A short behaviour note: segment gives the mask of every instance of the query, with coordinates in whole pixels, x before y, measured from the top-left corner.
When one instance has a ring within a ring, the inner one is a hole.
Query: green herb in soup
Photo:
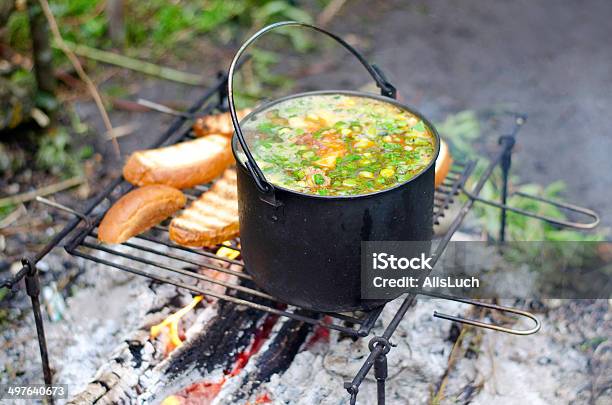
[[[323,195],[349,195],[366,194],[385,189],[406,181],[418,174],[431,162],[434,152],[434,137],[423,121],[413,114],[389,103],[370,98],[345,95],[310,95],[291,99],[278,103],[247,121],[243,127],[253,154],[268,181],[276,185],[300,192]]]

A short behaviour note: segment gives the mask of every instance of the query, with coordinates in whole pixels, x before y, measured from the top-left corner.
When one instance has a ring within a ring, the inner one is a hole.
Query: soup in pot
[[[362,195],[386,189],[407,181],[419,174],[431,163],[435,152],[435,138],[430,128],[417,116],[393,104],[372,98],[341,94],[303,95],[282,101],[248,119],[242,125],[253,155],[268,181],[277,186],[304,193],[326,196]]]

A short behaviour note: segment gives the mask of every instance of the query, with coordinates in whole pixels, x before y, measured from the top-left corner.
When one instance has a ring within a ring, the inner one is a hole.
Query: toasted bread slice
[[[213,246],[237,236],[239,232],[238,213],[238,204],[236,184],[236,174],[235,169],[227,169],[220,180],[215,183],[210,190],[204,193],[178,216],[171,221],[169,231],[170,239],[179,244],[194,247]]]
[[[170,216],[185,205],[186,199],[180,190],[164,185],[149,185],[131,191],[120,198],[106,213],[98,228],[98,239],[103,242],[116,244],[125,242],[131,237],[143,232]]]
[[[210,115],[198,118],[193,125],[194,134],[199,137],[211,134],[219,134],[230,137],[233,135],[234,129],[230,113],[226,112],[220,114]],[[237,116],[239,120],[243,118],[253,110],[250,109],[245,109],[237,111]]]
[[[440,151],[437,159],[435,165],[435,187],[438,187],[444,180],[448,174],[453,161],[448,146],[444,140],[440,140]]]
[[[132,154],[123,168],[124,178],[132,184],[140,186],[152,184],[163,184],[180,189],[192,187],[199,184],[207,183],[220,175],[234,160],[230,145],[230,140],[226,137],[219,135],[210,135],[195,140],[183,142],[170,146],[154,149],[139,151]]]

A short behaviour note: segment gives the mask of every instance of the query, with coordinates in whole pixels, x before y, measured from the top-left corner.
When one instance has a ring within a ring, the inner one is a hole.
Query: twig
[[[109,134],[113,134],[113,128],[109,117],[101,97],[95,85],[84,70],[80,62],[77,57],[66,44],[62,37],[55,19],[51,11],[47,0],[38,0],[41,6],[48,22],[56,44],[59,48],[67,57],[75,69],[78,75],[86,84],[89,92],[94,100],[103,120],[105,126]],[[111,137],[115,151],[118,157],[120,154],[120,150],[119,145],[116,139],[112,138]]]
[[[114,139],[120,138],[131,134],[139,128],[140,128],[140,123],[137,121],[128,124],[116,127],[113,129],[113,133],[109,135]]]
[[[466,325],[462,325],[460,333],[454,343],[449,356],[447,366],[438,385],[435,393],[430,400],[429,405],[439,405],[445,397],[445,392],[448,379],[456,363],[467,350],[463,350],[463,344],[466,338],[467,332],[472,330],[475,332],[474,339],[480,336],[479,334],[479,330]],[[474,307],[468,312],[473,317],[482,317],[482,311]]]
[[[25,213],[27,213],[27,211],[23,204],[20,204],[19,207],[14,210],[0,221],[0,230],[7,227],[16,221]]]
[[[41,220],[37,220],[32,222],[31,222],[26,225],[22,225],[18,226],[8,227],[0,229],[0,235],[7,237],[13,236],[14,235],[23,234],[28,232],[37,231],[41,229],[47,228],[51,226],[50,224]]]
[[[76,186],[82,184],[86,179],[82,176],[77,176],[72,178],[27,192],[7,197],[0,199],[0,207],[21,203],[33,200],[38,196],[43,196],[53,194]]]
[[[318,16],[316,22],[317,20],[317,25],[324,27],[330,22],[339,11],[344,4],[346,0],[332,0],[323,10]]]
[[[460,333],[451,350],[448,361],[446,370],[445,371],[440,382],[438,389],[435,395],[430,402],[431,405],[439,405],[444,398],[445,394],[445,390],[449,375],[456,362],[459,357],[463,340],[468,329],[466,326],[462,326]]]
[[[109,64],[118,66],[153,76],[159,77],[168,80],[190,85],[197,86],[203,85],[203,78],[199,75],[189,73],[143,61],[119,54],[101,50],[83,45],[64,41],[64,43],[70,50],[76,54],[90,59]],[[53,46],[61,47],[61,44],[54,44]]]
[[[137,100],[137,104],[141,105],[148,108],[148,109],[167,114],[186,118],[189,119],[193,119],[195,114],[191,114],[176,110],[164,105],[145,99],[140,98]]]

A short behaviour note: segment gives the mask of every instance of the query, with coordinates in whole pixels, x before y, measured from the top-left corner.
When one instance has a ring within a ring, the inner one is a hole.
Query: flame
[[[202,382],[193,384],[187,388],[179,395],[172,395],[165,398],[160,405],[207,405],[211,404],[220,391],[226,380],[224,376],[219,382]]]
[[[166,356],[175,349],[179,347],[184,343],[179,332],[179,323],[182,317],[194,308],[204,297],[200,295],[193,298],[192,302],[188,305],[166,318],[160,323],[151,327],[150,332],[150,336],[154,339],[161,335],[166,343],[165,352]],[[235,259],[240,255],[239,251],[233,249],[230,242],[227,241],[217,250],[216,254],[221,257],[227,258],[231,260]],[[165,405],[175,404],[180,404],[180,402],[169,403]]]
[[[213,382],[205,381],[195,383],[184,389],[176,395],[171,395],[167,397],[162,401],[161,405],[188,405],[195,404],[202,405],[211,403],[221,390],[227,379],[232,377],[240,372],[244,367],[252,355],[257,353],[269,335],[273,326],[276,321],[276,317],[269,317],[264,324],[261,329],[256,332],[254,339],[249,349],[239,353],[235,364],[232,370],[226,373],[219,381]],[[151,328],[151,336],[155,337],[160,334],[162,330],[168,330],[171,344],[171,348],[168,352],[181,345],[182,341],[178,334],[178,322],[182,316],[194,307],[198,302],[202,300],[202,296],[197,296],[191,304],[167,318],[161,323]],[[222,242],[222,246],[216,251],[216,255],[222,257],[233,260],[240,256],[240,252],[234,249],[229,241]],[[260,404],[267,403],[271,401],[268,395],[264,394],[256,399],[255,404]]]
[[[174,396],[176,395],[171,395],[163,400],[161,404],[162,405],[182,405],[184,401],[182,397]]]
[[[222,246],[217,250],[216,254],[219,256],[227,258],[231,260],[235,259],[240,255],[239,251],[233,249],[229,241],[223,242],[224,243],[222,244],[226,246]]]
[[[150,332],[150,336],[154,339],[161,335],[165,338],[166,344],[165,351],[165,355],[167,355],[175,349],[183,344],[183,341],[180,336],[178,326],[181,318],[195,307],[204,297],[200,295],[194,297],[191,303],[167,317],[160,323],[151,327]]]

